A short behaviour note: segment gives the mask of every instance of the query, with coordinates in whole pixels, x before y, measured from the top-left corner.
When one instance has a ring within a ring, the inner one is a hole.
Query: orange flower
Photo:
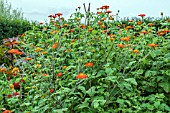
[[[141,25],[142,23],[142,21],[138,21],[137,24],[137,25]]]
[[[106,20],[106,18],[101,18],[101,22],[102,21]]]
[[[116,45],[120,48],[124,48],[125,46],[122,44],[121,44]]]
[[[97,23],[100,25],[102,25],[102,22],[100,21]]]
[[[150,33],[149,32],[145,30],[143,31],[140,32],[140,33],[145,35],[146,34]]]
[[[43,76],[48,76],[48,74],[43,74]]]
[[[82,19],[78,18],[75,20],[79,21]]]
[[[14,69],[10,72],[14,73],[19,72],[19,69],[15,67],[16,68],[12,68]]]
[[[65,24],[62,26],[67,27],[68,27],[68,24]]]
[[[100,14],[102,12],[97,12],[97,14]]]
[[[92,62],[88,62],[84,65],[87,67],[92,67],[93,65],[93,63]]]
[[[113,17],[111,16],[110,15],[109,20],[113,20]]]
[[[65,69],[68,67],[66,66],[61,67],[64,69]]]
[[[153,44],[148,44],[149,47],[157,47],[159,45],[157,44],[151,43]]]
[[[22,55],[23,53],[24,52],[16,51],[16,53],[14,54],[18,55]]]
[[[26,61],[32,60],[32,58],[25,58]]]
[[[104,13],[108,14],[113,12],[112,11],[107,11]]]
[[[143,17],[147,15],[145,14],[139,14],[138,16],[139,16]]]
[[[74,33],[74,29],[70,29],[71,34],[73,31]]]
[[[50,93],[53,93],[54,91],[54,89],[52,88],[50,88]]]
[[[59,76],[57,77],[61,77],[63,74],[61,72],[55,75]]]
[[[111,38],[116,36],[117,35],[111,34],[107,35]]]
[[[108,5],[104,5],[103,7],[102,5],[103,9],[109,9],[109,6]]]
[[[38,23],[41,24],[43,24],[43,22]]]
[[[126,29],[131,29],[135,27],[131,26],[126,26],[125,30]]]
[[[60,17],[62,14],[60,13],[56,13],[58,14],[54,14]]]
[[[38,51],[44,50],[42,48],[38,47],[35,49],[35,52],[40,52]]]
[[[133,50],[133,53],[138,54],[140,54],[140,51],[138,50]]]
[[[8,86],[12,89],[14,89],[14,85],[12,84],[11,84]]]
[[[43,54],[47,54],[49,52],[45,51],[43,52],[41,53]]]
[[[6,68],[0,68],[0,72],[6,72]]]
[[[148,26],[151,27],[155,25],[156,24],[150,23],[149,22]]]
[[[54,43],[52,47],[52,49],[56,49],[58,45],[58,43]]]
[[[126,42],[130,41],[130,37],[129,36],[127,37],[120,38],[121,41],[128,41]]]
[[[100,28],[106,28],[106,26],[104,25],[100,25]]]
[[[18,52],[18,49],[10,49],[12,50],[8,50],[9,55],[10,54],[14,54]]]
[[[9,110],[6,110],[1,113],[13,113]]]
[[[76,75],[77,80],[78,79],[82,79],[87,78],[87,75],[83,73],[78,73],[80,74]]]

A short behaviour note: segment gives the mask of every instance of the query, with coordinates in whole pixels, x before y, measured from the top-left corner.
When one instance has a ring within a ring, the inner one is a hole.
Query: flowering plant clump
[[[72,14],[68,20],[64,19],[64,13],[49,14],[48,18],[50,23],[41,22],[33,27],[34,29],[27,31],[23,34],[16,37],[3,40],[2,51],[0,50],[4,58],[9,60],[9,63],[0,63],[0,110],[4,113],[8,112],[15,113],[67,113],[72,112],[89,113],[108,112],[114,113],[125,112],[170,112],[170,70],[169,72],[170,66],[170,23],[169,18],[162,18],[157,20],[153,20],[145,17],[147,14],[139,14],[139,18],[131,20],[126,20],[119,21],[118,16],[119,10],[116,15],[113,15],[111,10],[109,10],[110,6],[106,5],[97,8],[97,13],[89,12],[83,14],[79,11],[82,9],[80,6],[76,8],[76,12]]]

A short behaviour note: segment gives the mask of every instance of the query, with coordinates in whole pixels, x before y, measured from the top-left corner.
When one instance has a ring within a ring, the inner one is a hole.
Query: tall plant
[[[17,9],[12,9],[11,3],[8,3],[7,0],[0,0],[0,15],[3,17],[5,17],[9,19],[23,19],[23,14],[21,10]]]

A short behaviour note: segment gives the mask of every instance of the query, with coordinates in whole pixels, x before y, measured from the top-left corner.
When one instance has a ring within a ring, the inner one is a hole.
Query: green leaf
[[[143,70],[141,69],[140,68],[137,72],[137,74],[143,74]]]
[[[117,103],[122,104],[124,103],[124,100],[123,99],[119,99],[119,97],[116,101]]]
[[[99,105],[98,101],[93,101],[93,104],[94,108],[97,108]]]
[[[110,75],[115,71],[111,69],[113,68],[106,68],[105,71],[108,75]]]
[[[160,101],[158,101],[154,103],[154,105],[157,109],[159,107],[160,103]]]
[[[63,108],[61,109],[53,110],[54,113],[63,113],[67,111],[69,109],[67,108]]]
[[[135,79],[133,78],[126,78],[128,79],[123,79],[126,81],[132,84],[137,85],[137,83]]]
[[[92,87],[88,90],[87,89],[86,93],[89,94],[90,97],[94,96],[95,92],[96,94],[95,87],[94,86]]]
[[[159,86],[163,88],[166,93],[169,93],[170,91],[170,83],[166,82],[161,82],[163,83],[159,83]]]
[[[85,94],[86,94],[86,90],[84,86],[78,86],[78,90],[79,89]]]

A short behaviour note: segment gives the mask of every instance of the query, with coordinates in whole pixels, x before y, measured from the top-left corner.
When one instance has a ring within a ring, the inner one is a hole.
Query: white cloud
[[[97,8],[103,5],[109,5],[111,10],[113,11],[113,14],[117,13],[117,10],[120,10],[120,17],[134,17],[138,15],[140,13],[144,13],[148,16],[155,17],[160,17],[160,12],[165,12],[163,13],[167,16],[170,16],[170,10],[169,3],[170,5],[170,0],[166,0],[160,1],[162,0],[157,1],[153,0],[110,0],[92,0],[94,1],[88,0],[9,0],[14,8],[22,8],[23,12],[25,13],[24,16],[31,18],[29,19],[40,20],[45,20],[49,14],[53,14],[59,12],[63,13],[64,18],[65,17],[69,17],[70,14],[74,12],[76,7],[81,6],[81,10],[84,14],[84,10],[83,3],[86,3],[86,7],[88,7],[88,4],[90,1],[91,5],[91,11],[96,12],[96,8]]]

